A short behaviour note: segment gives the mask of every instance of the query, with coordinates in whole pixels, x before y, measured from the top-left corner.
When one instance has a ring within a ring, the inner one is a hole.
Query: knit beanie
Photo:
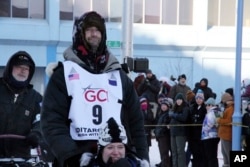
[[[148,101],[147,98],[143,97],[141,97],[139,101],[141,102],[139,103],[147,102]]]
[[[127,138],[125,130],[123,126],[122,125],[118,125],[116,121],[112,117],[107,121],[105,126],[99,130],[99,134],[98,143],[100,146],[105,146],[111,143],[120,142],[124,143],[122,144],[127,144]]]
[[[213,105],[214,107],[215,103],[215,99],[211,97],[210,98],[209,97],[205,103],[207,105]]]
[[[229,101],[233,101],[233,97],[228,93],[226,92],[222,95],[221,100],[222,101],[220,102],[225,103]]]
[[[184,100],[184,97],[182,93],[177,93],[177,95],[175,97],[175,101],[179,99]]]
[[[200,89],[199,88],[195,96],[196,100],[198,98],[200,98],[204,100],[204,94],[202,90]]]

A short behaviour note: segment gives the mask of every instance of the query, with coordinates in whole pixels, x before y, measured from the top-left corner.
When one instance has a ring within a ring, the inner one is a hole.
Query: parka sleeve
[[[145,160],[149,161],[149,157],[147,149],[148,147],[146,142],[146,138],[144,128],[144,120],[143,115],[140,109],[139,99],[133,86],[133,82],[124,74],[122,78],[123,82],[123,93],[124,93],[122,117],[124,117],[126,130],[129,134],[132,140],[133,145],[135,146],[137,155],[142,159],[147,159]]]
[[[52,75],[49,81],[45,91],[42,107],[41,118],[41,124],[42,134],[45,140],[48,144],[51,150],[61,165],[63,164],[65,160],[73,156],[80,154],[79,150],[75,142],[71,137],[69,131],[69,123],[68,116],[69,108],[71,101],[71,97],[68,96],[66,86],[62,64],[59,65]]]

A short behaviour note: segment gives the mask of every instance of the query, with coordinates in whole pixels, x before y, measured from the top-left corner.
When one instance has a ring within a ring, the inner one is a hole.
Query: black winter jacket
[[[141,84],[140,84],[138,88],[139,92],[141,92],[143,97],[144,96],[148,98],[149,102],[157,102],[157,96],[160,90],[161,85],[159,81],[154,74],[153,74],[151,78],[145,78]]]
[[[21,93],[19,95],[15,103],[14,102],[15,95],[11,91],[1,77],[0,82],[0,114],[0,135],[4,135],[11,134],[18,135],[26,137],[31,133],[38,134],[40,130],[39,124],[40,114],[40,104],[42,100],[42,96],[37,92],[30,86]],[[11,158],[9,157],[26,158],[30,158],[30,151],[31,147],[29,142],[25,139],[13,138],[3,138],[2,140],[0,136],[0,157]]]
[[[40,107],[42,100],[42,96],[38,92],[33,89],[33,85],[30,84],[30,80],[32,79],[35,69],[35,64],[31,57],[28,53],[23,51],[19,51],[12,55],[6,65],[2,78],[0,78],[0,158],[31,158],[30,152],[31,146],[34,147],[38,144],[41,135],[40,132]],[[19,56],[24,56],[30,61],[29,68],[29,75],[26,81],[16,81],[12,75],[13,66],[19,61]]]
[[[56,158],[59,164],[58,166],[63,166],[66,160],[85,152],[91,152],[95,154],[97,150],[97,141],[76,141],[71,138],[69,128],[70,123],[68,119],[69,110],[71,103],[71,97],[67,94],[67,90],[64,75],[64,69],[62,63],[59,64],[52,75],[50,79],[45,92],[43,104],[42,109],[41,120],[41,124],[43,135],[48,144]],[[132,81],[120,67],[120,65],[116,58],[109,54],[109,59],[104,69],[104,72],[108,72],[114,70],[119,70],[121,78],[122,84],[123,93],[122,106],[121,119],[124,126],[126,130],[129,141],[128,145],[131,147],[134,146],[139,157],[147,160],[149,159],[148,155],[147,146],[143,124],[143,116],[140,110],[140,106],[137,94],[134,88]],[[76,56],[71,48],[68,48],[64,54],[65,59],[72,61],[78,64],[84,68],[85,64]]]

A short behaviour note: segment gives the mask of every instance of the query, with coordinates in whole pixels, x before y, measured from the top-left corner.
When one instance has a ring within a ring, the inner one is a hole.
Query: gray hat
[[[210,98],[209,97],[205,103],[207,105],[215,105],[215,99],[211,97]]]

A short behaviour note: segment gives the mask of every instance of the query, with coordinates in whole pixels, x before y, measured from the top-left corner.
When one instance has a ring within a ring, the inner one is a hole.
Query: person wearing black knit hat
[[[123,126],[118,124],[117,123],[114,118],[110,118],[103,127],[99,129],[98,142],[98,151],[97,156],[93,157],[89,162],[87,156],[90,156],[87,154],[82,157],[81,161],[80,166],[89,167],[149,167],[149,164],[145,163],[145,161],[141,160],[137,157],[136,157],[135,153],[131,151],[127,145],[127,141],[128,141],[126,134],[126,132]]]
[[[67,48],[63,54],[65,61],[57,63],[55,68],[46,67],[46,72],[50,75],[50,79],[47,85],[44,96],[41,119],[41,128],[45,138],[56,158],[53,165],[57,167],[74,167],[79,166],[81,156],[85,153],[96,154],[98,135],[95,133],[102,123],[111,117],[123,125],[127,131],[128,139],[128,146],[136,150],[138,156],[149,161],[149,156],[144,127],[143,115],[141,114],[139,99],[134,87],[133,82],[127,75],[116,58],[108,49],[106,43],[106,30],[105,19],[98,13],[94,11],[89,11],[74,20],[73,30],[72,45]]]
[[[169,94],[168,98],[169,97],[173,99],[175,99],[175,96],[179,93],[183,93],[181,94],[186,95],[187,91],[191,90],[191,89],[186,83],[187,78],[185,74],[180,74],[182,75],[179,75],[178,79],[178,83],[171,87]],[[186,96],[184,96],[184,100],[186,101]]]
[[[30,83],[31,80],[35,71],[35,64],[30,54],[25,51],[18,51],[10,57],[4,70],[3,75],[0,79],[0,114],[1,112],[0,121],[0,158],[9,158],[13,157],[18,158],[30,158],[31,156],[30,151],[31,147],[37,147],[41,138],[41,134],[39,126],[40,118],[40,103],[42,102],[42,98],[41,94],[36,91]]]

